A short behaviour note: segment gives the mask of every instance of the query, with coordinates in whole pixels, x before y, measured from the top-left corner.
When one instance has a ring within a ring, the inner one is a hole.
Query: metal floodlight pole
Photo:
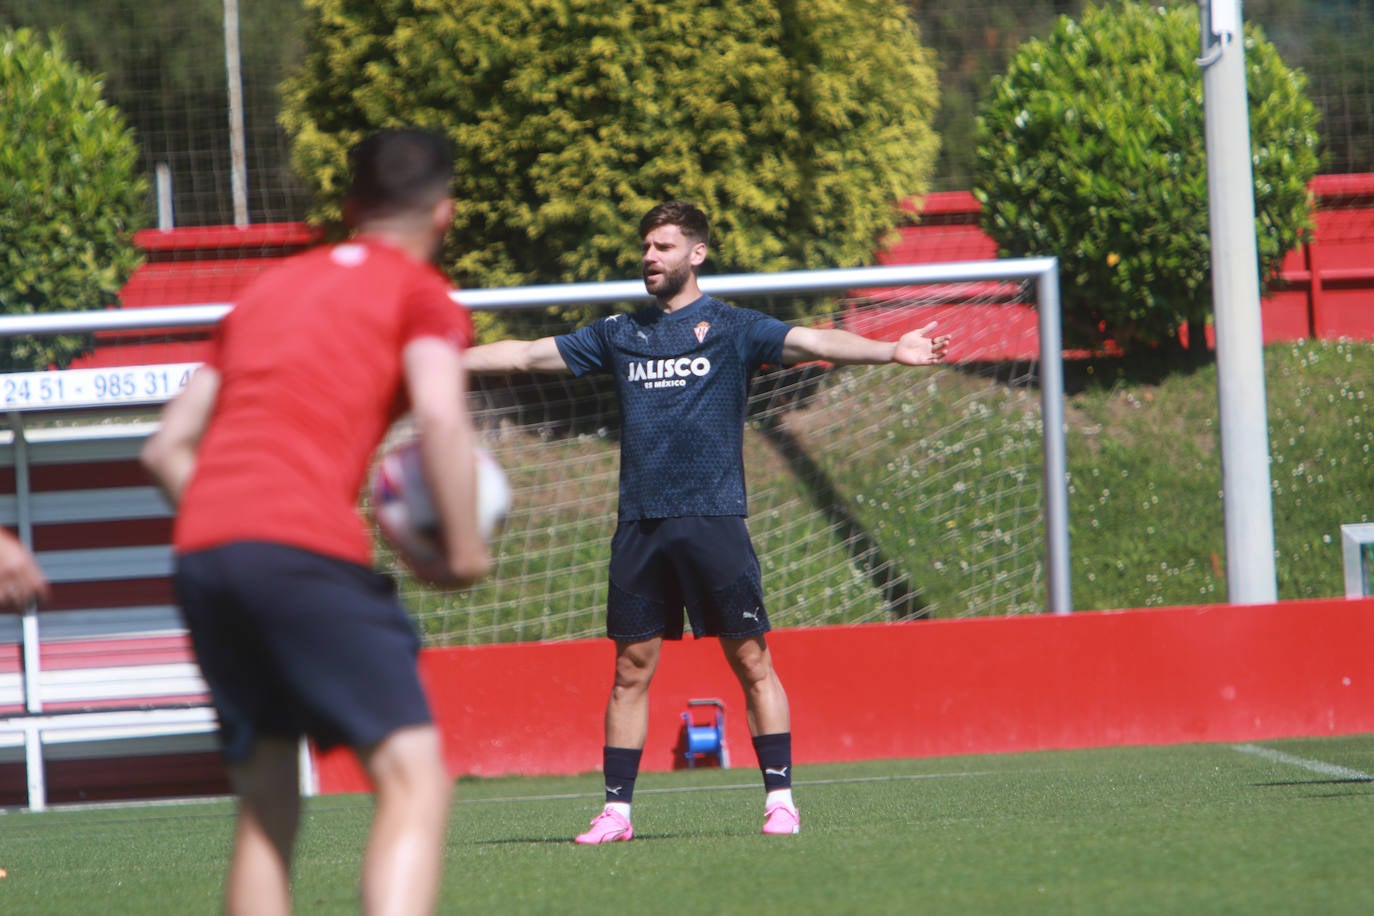
[[[1239,604],[1271,603],[1277,600],[1266,393],[1260,314],[1259,274],[1243,36],[1239,0],[1201,0],[1203,86],[1216,347],[1228,602]]]
[[[240,228],[249,224],[247,198],[246,153],[242,80],[238,0],[223,0],[223,20],[228,98],[231,163],[231,187],[234,215],[234,224]]]

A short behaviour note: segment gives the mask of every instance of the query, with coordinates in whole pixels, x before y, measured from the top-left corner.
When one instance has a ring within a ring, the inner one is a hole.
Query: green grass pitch
[[[643,775],[635,797],[636,840],[599,848],[576,847],[571,841],[599,806],[597,776],[463,780],[454,809],[440,913],[596,913],[628,908],[690,913],[1374,913],[1374,874],[1367,862],[1374,840],[1374,735],[1255,743],[1064,751],[800,767],[795,789],[804,821],[800,837],[761,837],[761,780],[752,766]],[[0,815],[0,911],[9,914],[216,914],[233,812],[231,801],[216,801],[147,806],[67,809]],[[367,795],[321,797],[308,802],[297,859],[296,906],[299,913],[356,913],[356,870],[371,809]]]

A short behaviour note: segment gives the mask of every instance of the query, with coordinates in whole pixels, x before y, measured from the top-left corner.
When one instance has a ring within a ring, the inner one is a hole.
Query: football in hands
[[[375,466],[368,489],[369,502],[373,516],[385,540],[411,565],[427,565],[443,556],[443,534],[424,473],[418,439],[412,438],[385,449]],[[477,467],[478,525],[480,536],[488,542],[499,530],[511,506],[511,490],[503,470],[487,450],[479,446],[476,450]]]

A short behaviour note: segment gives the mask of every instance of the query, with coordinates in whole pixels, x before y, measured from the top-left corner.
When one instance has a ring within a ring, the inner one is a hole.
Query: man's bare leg
[[[285,916],[291,912],[291,859],[300,813],[298,747],[296,741],[279,738],[258,738],[249,761],[229,767],[230,780],[239,800],[233,850],[225,891],[225,912],[231,916]]]
[[[649,707],[648,692],[661,652],[663,637],[656,637],[637,642],[618,642],[614,683],[606,709],[605,734],[607,746],[627,748],[643,748],[647,735]]]
[[[749,731],[753,736],[790,732],[790,710],[785,690],[773,667],[771,656],[764,637],[760,635],[743,639],[720,639],[727,661],[743,688]]]
[[[376,789],[376,809],[363,863],[362,882],[363,912],[372,916],[396,916],[431,913],[437,901],[453,783],[444,765],[438,731],[431,725],[402,727],[359,756]]]
[[[773,667],[771,656],[763,635],[741,640],[721,640],[727,659],[743,688],[749,727],[766,794],[763,833],[768,834],[794,834],[800,832],[800,818],[792,794],[792,745],[790,727],[790,710],[785,691]]]
[[[634,836],[630,816],[635,784],[648,728],[648,691],[660,656],[662,637],[655,637],[647,640],[617,643],[615,676],[605,715],[605,745],[603,749],[603,771],[605,787],[605,806],[592,821],[589,829],[575,838],[576,843],[587,845],[627,841]]]

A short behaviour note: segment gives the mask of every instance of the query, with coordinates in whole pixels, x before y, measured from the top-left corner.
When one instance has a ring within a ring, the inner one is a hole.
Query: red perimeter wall
[[[1104,746],[1232,741],[1374,732],[1374,599],[1333,599],[1252,606],[1224,605],[775,631],[768,637],[793,710],[794,756],[796,764]],[[422,664],[454,775],[571,774],[600,769],[604,705],[612,674],[613,645],[607,640],[424,650]],[[667,644],[653,688],[650,727],[643,765],[650,772],[682,766],[676,751],[688,699],[716,697],[726,701],[726,740],[734,766],[754,768],[740,692],[713,639]],[[363,791],[368,787],[350,753],[332,751],[318,761],[321,792]]]

